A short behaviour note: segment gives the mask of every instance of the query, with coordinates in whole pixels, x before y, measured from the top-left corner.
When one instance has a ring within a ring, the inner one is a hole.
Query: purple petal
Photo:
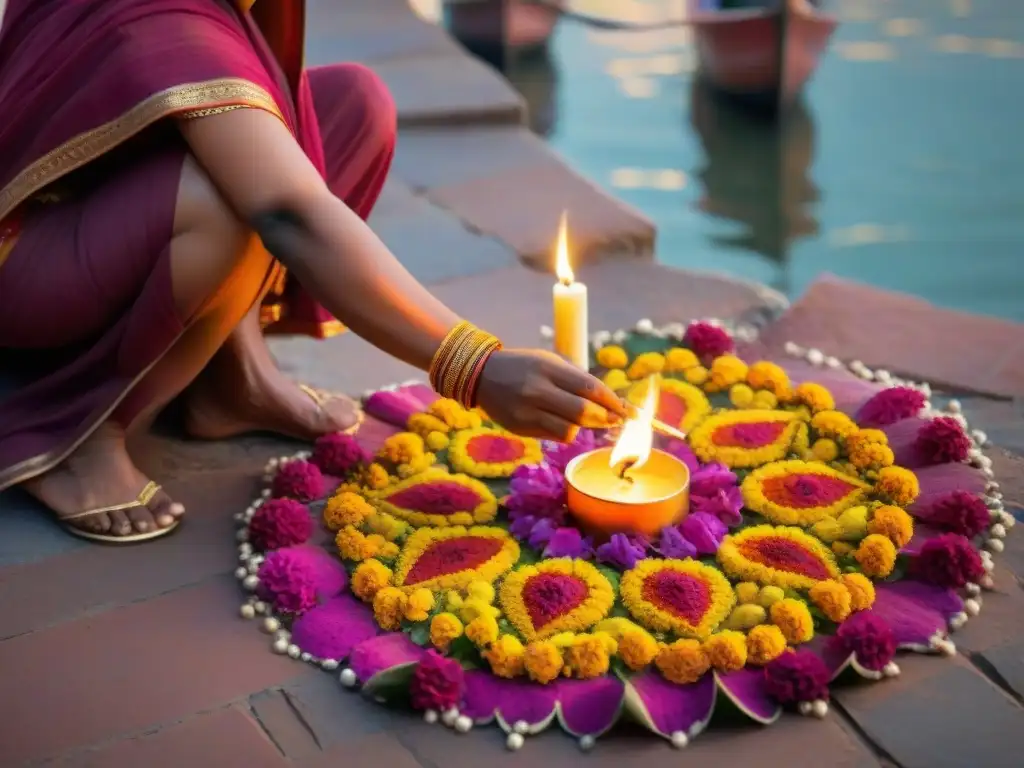
[[[677,526],[669,526],[662,529],[659,542],[658,550],[663,557],[670,559],[683,559],[695,557],[697,553],[696,547],[686,539]]]
[[[543,685],[524,680],[511,680],[493,677],[495,684],[498,688],[499,699],[496,714],[500,726],[507,732],[511,731],[514,725],[521,721],[528,724],[531,733],[540,732],[548,726],[555,715],[558,698],[558,686],[553,684]]]
[[[834,636],[828,636],[816,635],[812,641],[806,646],[820,657],[829,671],[831,681],[835,680],[853,661],[855,655],[848,650],[840,643],[833,641]]]
[[[882,429],[888,437],[888,442],[895,455],[895,463],[900,466],[915,468],[923,463],[914,447],[919,431],[928,421],[917,416],[901,420]]]
[[[618,677],[607,675],[603,677],[585,681],[567,680],[558,683],[558,713],[560,722],[564,730],[576,736],[590,735],[597,736],[609,730],[619,718],[624,700],[624,684]]]
[[[360,681],[367,682],[375,675],[393,668],[418,662],[426,652],[413,643],[404,632],[394,632],[375,637],[358,644],[351,653],[350,665]]]
[[[918,498],[910,508],[912,512],[916,507],[930,504],[952,491],[959,490],[977,494],[984,493],[986,485],[985,477],[980,470],[963,463],[949,463],[915,469],[915,473],[918,478],[921,492]]]
[[[417,399],[399,391],[377,391],[364,400],[364,410],[369,415],[390,424],[404,429],[410,416],[423,410],[423,404]]]
[[[420,410],[422,410],[439,399],[439,395],[427,384],[420,382],[414,382],[399,387],[398,392],[407,397],[417,400],[421,405]]]
[[[698,731],[704,727],[710,719],[714,709],[717,688],[712,674],[707,674],[696,683],[689,685],[676,685],[666,680],[653,670],[649,670],[628,679],[626,686],[626,706],[640,723],[652,731],[670,739],[674,732],[682,731],[689,734],[696,725]]]
[[[963,602],[956,592],[915,581],[908,580],[892,583],[881,583],[876,585],[876,600],[871,610],[891,625],[899,648],[929,648],[930,639],[938,633],[945,634],[950,618],[963,610]]]
[[[348,578],[344,567],[339,560],[320,547],[312,545],[303,545],[296,547],[287,548],[278,551],[289,551],[300,553],[311,568],[313,574],[314,586],[318,599],[324,601],[339,595],[347,586]]]
[[[764,669],[748,667],[728,674],[715,674],[714,676],[720,690],[731,700],[734,705],[750,718],[761,724],[768,725],[777,720],[783,708],[766,694],[764,684]]]
[[[470,670],[465,673],[465,688],[463,701],[460,707],[460,712],[471,718],[477,723],[481,724],[490,722],[494,717],[503,694],[502,679],[484,671],[476,670]]]
[[[578,529],[574,528],[563,527],[556,530],[550,538],[543,552],[543,558],[579,558],[588,559],[592,553],[590,546],[584,539]]]
[[[350,595],[341,595],[308,611],[295,621],[292,628],[292,640],[302,650],[322,659],[344,660],[355,646],[377,635],[377,628],[371,609]]]

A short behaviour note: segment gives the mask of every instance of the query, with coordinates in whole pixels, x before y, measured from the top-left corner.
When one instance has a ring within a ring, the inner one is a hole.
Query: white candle
[[[575,281],[568,256],[567,229],[567,216],[563,213],[560,224],[556,254],[556,273],[558,280],[553,289],[554,331],[554,350],[580,369],[587,370],[589,366],[589,347],[587,290],[585,284]]]

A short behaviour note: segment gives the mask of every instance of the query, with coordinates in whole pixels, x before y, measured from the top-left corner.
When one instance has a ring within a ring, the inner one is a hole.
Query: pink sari
[[[16,353],[16,362],[5,369],[18,371],[23,383],[13,394],[0,398],[0,490],[54,467],[126,398],[134,386],[174,344],[185,329],[173,308],[167,255],[181,165],[187,152],[175,131],[165,130],[170,118],[204,115],[236,108],[262,109],[282,119],[335,191],[365,218],[377,196],[390,160],[390,150],[371,160],[345,152],[351,138],[334,127],[331,163],[326,163],[321,125],[340,108],[325,101],[320,87],[315,105],[309,77],[301,68],[302,0],[265,0],[259,22],[273,26],[272,51],[253,17],[226,0],[9,0],[0,36],[0,208],[0,356]],[[340,326],[276,265],[266,279],[274,285],[263,306],[273,331],[326,336]],[[84,219],[75,210],[97,203],[64,197],[62,185],[97,167],[96,176],[105,184],[108,157],[121,186],[116,199]],[[99,277],[78,266],[90,257],[123,247],[132,238],[132,254]],[[116,285],[137,277],[126,307],[123,289],[113,307],[107,297]],[[46,263],[54,233],[61,233],[62,262]],[[334,90],[337,72],[314,70],[311,77]],[[48,289],[37,297],[26,286],[37,285],[49,266]],[[68,325],[85,327],[81,338],[66,338]]]

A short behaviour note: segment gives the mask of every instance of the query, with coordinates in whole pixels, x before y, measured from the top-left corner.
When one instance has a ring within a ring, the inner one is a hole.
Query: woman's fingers
[[[555,415],[579,426],[592,429],[604,429],[612,425],[618,419],[610,414],[607,409],[593,401],[559,388],[549,383],[541,389],[535,399],[535,406],[541,410]]]
[[[586,399],[600,406],[616,416],[626,417],[626,410],[624,404],[614,392],[596,377],[567,363],[561,362],[550,371],[550,379],[558,388]]]
[[[575,439],[578,431],[578,426],[566,419],[546,411],[537,411],[534,421],[546,438],[564,442],[570,442]]]

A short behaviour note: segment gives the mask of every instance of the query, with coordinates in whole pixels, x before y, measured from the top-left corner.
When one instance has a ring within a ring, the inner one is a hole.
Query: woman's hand
[[[608,426],[626,415],[626,407],[613,391],[593,376],[576,368],[553,353],[536,350],[501,350],[492,354],[483,369],[477,391],[477,401],[490,417],[507,429],[520,435],[565,441],[572,440],[578,427],[598,428]]]

